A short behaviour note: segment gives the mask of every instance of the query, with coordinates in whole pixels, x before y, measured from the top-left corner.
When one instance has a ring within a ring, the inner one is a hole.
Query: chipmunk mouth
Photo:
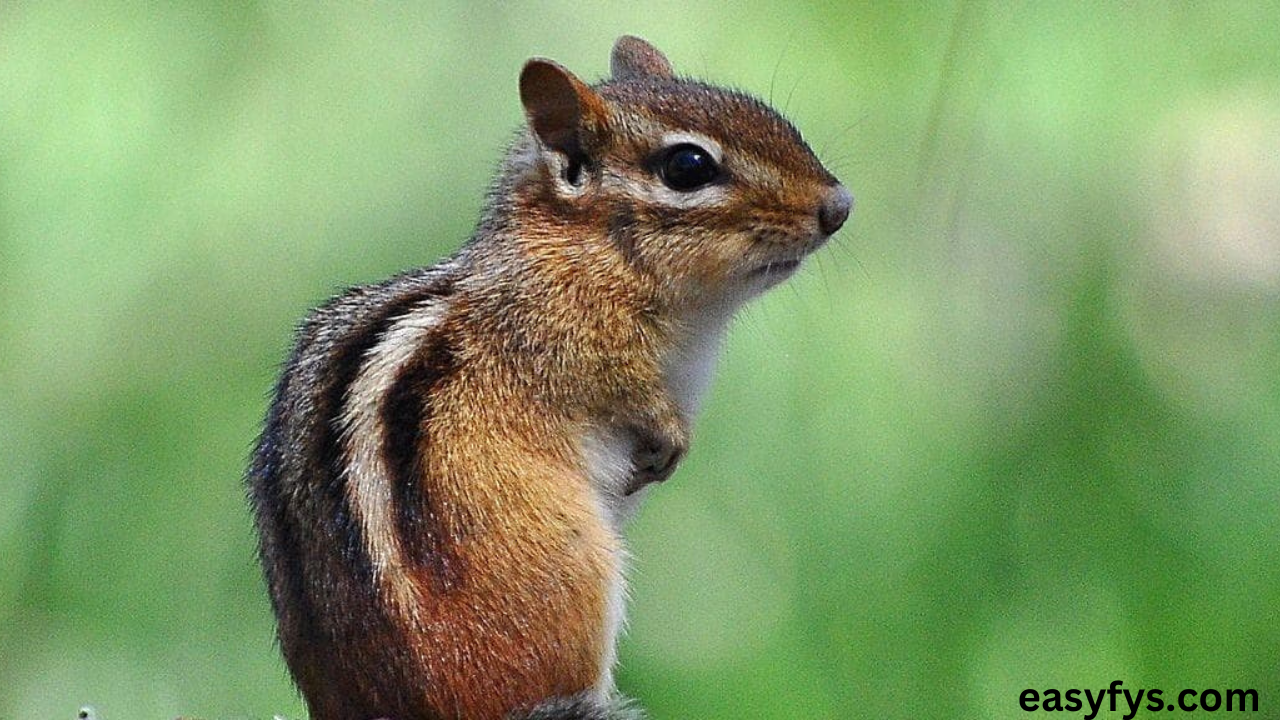
[[[828,235],[820,234],[797,243],[797,239],[772,235],[760,235],[756,239],[760,242],[773,244],[780,252],[780,256],[757,265],[746,274],[747,278],[754,281],[762,281],[766,287],[772,287],[793,275],[801,266],[803,262],[811,253],[825,245],[829,239]]]

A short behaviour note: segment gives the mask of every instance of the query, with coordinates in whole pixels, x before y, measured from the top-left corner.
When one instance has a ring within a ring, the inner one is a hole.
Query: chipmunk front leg
[[[663,436],[645,431],[639,431],[637,442],[633,456],[634,475],[629,494],[640,487],[652,483],[663,482],[672,474],[687,449],[686,444],[667,436]]]
[[[632,475],[623,494],[629,496],[650,484],[663,482],[672,474],[688,450],[689,442],[689,424],[673,401],[664,396],[650,407],[644,418],[630,426],[634,441],[631,454]]]
[[[635,398],[619,397],[610,403],[605,416],[589,422],[582,437],[582,455],[587,473],[608,515],[611,526],[618,531],[632,517],[647,494],[647,488],[668,478],[686,453],[689,442],[689,422],[663,392],[650,392],[645,395],[644,402],[634,402]],[[618,408],[629,408],[621,413]]]

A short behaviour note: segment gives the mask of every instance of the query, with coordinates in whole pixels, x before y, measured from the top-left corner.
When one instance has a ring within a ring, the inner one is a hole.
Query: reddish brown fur
[[[706,314],[716,321],[760,287],[758,273],[776,262],[795,262],[826,240],[818,218],[843,193],[789,124],[746,96],[675,78],[662,54],[639,39],[623,38],[614,49],[614,81],[591,88],[551,61],[531,60],[520,79],[530,134],[515,143],[472,242],[447,263],[353,291],[317,311],[301,332],[259,445],[250,478],[282,649],[315,720],[444,720],[499,720],[553,698],[609,691],[605,667],[615,630],[608,617],[621,583],[621,541],[580,442],[597,430],[651,442],[680,456],[688,442],[690,400],[674,390],[669,359],[695,353]],[[659,188],[651,162],[668,128],[701,133],[724,147],[725,191],[717,203],[685,206],[645,202],[643,188]],[[370,447],[381,432],[384,478],[352,458],[364,458],[337,429],[352,417],[364,419]],[[421,322],[421,333],[393,334],[403,320]],[[357,377],[364,391],[380,395],[351,397]],[[370,371],[376,353],[389,367]]]

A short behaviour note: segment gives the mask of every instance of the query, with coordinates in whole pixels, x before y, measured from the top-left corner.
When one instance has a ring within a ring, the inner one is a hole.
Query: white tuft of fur
[[[686,419],[692,423],[701,406],[701,402],[712,380],[723,338],[737,303],[725,302],[721,306],[704,309],[696,320],[687,326],[684,333],[664,360],[663,367],[665,379],[670,390]]]
[[[346,464],[348,502],[361,526],[362,536],[376,576],[381,581],[389,571],[402,567],[401,550],[393,513],[390,474],[381,454],[386,432],[381,419],[386,394],[395,383],[402,369],[421,349],[435,330],[447,307],[446,302],[431,300],[423,303],[398,320],[368,352],[356,378],[348,389],[341,417]]]
[[[610,582],[605,612],[606,646],[601,659],[600,679],[595,689],[601,700],[607,699],[614,694],[613,668],[617,658],[616,643],[625,623],[625,609],[627,594],[625,571],[629,560],[623,536],[623,526],[634,514],[647,491],[643,488],[627,496],[626,490],[635,471],[633,458],[637,441],[633,433],[620,430],[591,428],[582,435],[580,451],[591,485],[598,515],[614,538],[615,554],[612,565],[615,573]]]

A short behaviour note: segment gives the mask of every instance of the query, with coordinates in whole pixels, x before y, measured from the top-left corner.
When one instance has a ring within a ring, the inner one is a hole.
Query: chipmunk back
[[[519,78],[527,127],[510,147],[474,235],[454,257],[374,285],[354,288],[313,312],[303,325],[276,392],[247,477],[282,651],[314,720],[478,720],[630,717],[611,679],[624,601],[623,524],[652,485],[669,477],[687,448],[690,427],[727,322],[742,303],[786,278],[848,218],[853,198],[819,162],[794,128],[766,105],[744,94],[677,77],[664,55],[639,38],[622,37],[613,48],[611,78],[591,87],[551,60],[531,59]]]

